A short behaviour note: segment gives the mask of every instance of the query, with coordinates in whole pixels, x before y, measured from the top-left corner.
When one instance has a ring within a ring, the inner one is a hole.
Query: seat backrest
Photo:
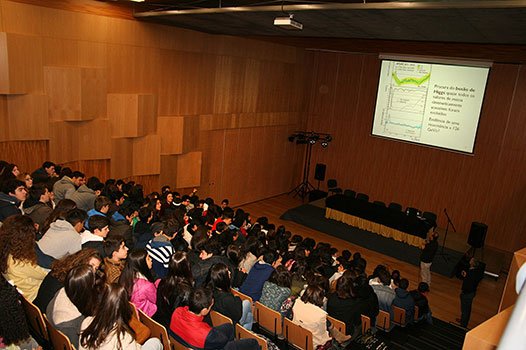
[[[390,209],[397,211],[402,211],[402,205],[398,203],[392,202],[391,202],[388,207]]]
[[[75,350],[74,346],[71,343],[68,337],[63,333],[54,327],[49,321],[44,314],[44,321],[46,325],[49,335],[49,339],[54,350]]]
[[[149,317],[141,309],[137,309],[139,315],[139,319],[145,326],[149,328],[151,332],[151,336],[159,339],[163,345],[164,349],[170,349],[170,343],[167,331],[165,327]]]
[[[255,302],[255,320],[259,325],[259,326],[264,328],[275,335],[275,336],[282,333],[282,323],[281,321],[282,317],[280,313],[267,307],[259,302]]]
[[[365,315],[361,314],[362,332],[362,334],[365,334],[371,327],[371,321],[370,317],[369,317]]]
[[[327,185],[329,189],[332,188],[336,188],[337,186],[337,180],[335,179],[328,179],[327,181]]]
[[[214,310],[210,310],[210,315],[212,323],[213,326],[216,327],[218,326],[226,323],[233,324],[233,321],[228,317]]]
[[[356,196],[357,201],[358,200],[365,201],[369,201],[369,196],[366,194],[362,193],[358,193]]]
[[[49,337],[45,322],[43,315],[38,307],[24,297],[22,295],[21,300],[22,306],[26,315],[26,318],[28,322],[28,325],[33,332],[39,337],[41,337],[42,340],[49,341]]]
[[[241,300],[248,300],[252,306],[253,302],[253,301],[251,297],[245,294],[244,294],[237,290],[233,288],[231,288],[231,290],[232,294],[241,298]]]
[[[167,348],[164,348],[164,350],[168,350],[168,349],[172,350],[190,350],[192,349],[185,346],[175,339],[174,337],[170,336],[169,337],[170,347],[167,349]]]
[[[382,201],[374,201],[373,204],[374,204],[381,207],[386,207],[386,204]]]
[[[261,347],[261,350],[268,350],[268,344],[267,340],[256,334],[246,329],[239,324],[236,324],[235,330],[237,339],[255,339]]]
[[[346,189],[343,194],[347,197],[355,198],[354,197],[356,196],[356,192],[352,190],[348,189]]]
[[[401,326],[405,326],[406,314],[406,313],[405,309],[396,306],[392,306],[393,312],[393,320],[392,320],[395,325]]]
[[[432,223],[436,223],[437,217],[437,215],[435,213],[426,211],[422,215],[428,222]]]
[[[294,323],[290,319],[286,318],[284,320],[284,329],[285,337],[287,341],[300,349],[305,350],[313,350],[312,332]]]
[[[390,328],[390,313],[382,310],[380,310],[378,316],[377,315],[376,327],[385,331],[389,330]]]
[[[327,320],[341,333],[345,334],[346,332],[346,326],[344,322],[330,316],[327,316]]]

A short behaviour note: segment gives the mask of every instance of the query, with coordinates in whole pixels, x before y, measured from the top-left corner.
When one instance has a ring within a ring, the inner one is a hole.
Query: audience
[[[234,328],[230,325],[211,327],[208,323],[210,309],[218,311],[249,330],[253,325],[252,305],[231,293],[233,287],[313,332],[313,347],[329,347],[336,342],[345,344],[349,338],[360,334],[361,315],[370,316],[373,328],[379,309],[392,313],[393,305],[405,309],[407,322],[424,320],[432,322],[427,296],[430,285],[421,282],[416,290],[408,292],[409,282],[396,269],[391,273],[386,266],[378,265],[368,279],[366,273],[367,262],[359,252],[341,251],[325,243],[294,235],[282,226],[276,228],[265,216],[253,223],[249,213],[239,208],[234,211],[226,198],[217,206],[212,198],[199,199],[195,190],[188,195],[170,191],[170,187],[144,196],[141,185],[109,178],[103,185],[97,177],[90,177],[86,185],[84,173],[46,162],[33,173],[34,185],[27,174],[17,175],[17,165],[0,161],[0,222],[0,269],[4,278],[13,283],[24,296],[45,312],[53,325],[64,332],[76,347],[82,349],[130,348],[161,349],[159,339],[148,339],[150,333],[133,314],[128,301],[169,329],[172,336],[186,345],[202,349],[258,349],[254,341],[234,341]],[[327,314],[346,323],[346,335],[341,334],[327,321]],[[29,341],[22,330],[21,336],[4,337],[5,344]],[[54,188],[58,202],[53,202],[50,188]],[[415,304],[420,313],[413,316]]]

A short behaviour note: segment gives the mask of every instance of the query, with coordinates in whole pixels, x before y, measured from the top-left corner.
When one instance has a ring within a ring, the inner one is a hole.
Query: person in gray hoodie
[[[80,209],[75,208],[68,211],[63,219],[60,218],[51,224],[49,229],[37,243],[38,246],[43,253],[57,259],[59,259],[66,255],[75,253],[81,249],[81,239],[80,232],[83,230],[84,222],[87,218],[86,212]]]
[[[30,217],[38,226],[37,230],[42,233],[41,231],[40,231],[45,221],[53,211],[52,207],[48,204],[50,200],[50,193],[47,187],[44,184],[40,183],[32,186],[29,191],[29,198],[25,201],[23,205],[24,209],[24,213]]]
[[[78,208],[86,211],[87,212],[92,209],[94,209],[94,204],[96,197],[100,195],[102,190],[104,186],[97,177],[90,177],[86,184],[82,184],[76,191],[69,196],[69,199],[73,200],[77,205]]]

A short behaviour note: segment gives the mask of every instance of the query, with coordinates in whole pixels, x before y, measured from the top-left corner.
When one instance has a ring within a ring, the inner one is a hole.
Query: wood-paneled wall
[[[526,246],[526,216],[522,214],[526,204],[526,66],[518,64],[494,64],[490,73],[473,156],[373,137],[371,132],[380,62],[378,55],[364,54],[313,52],[308,60],[312,69],[308,111],[308,128],[315,131],[332,133],[334,139],[327,149],[313,147],[312,168],[318,162],[327,164],[327,177],[338,179],[338,186],[369,194],[371,200],[391,201],[437,213],[440,226],[445,226],[446,218],[442,211],[446,208],[460,234],[467,236],[472,221],[485,222],[489,227],[486,244],[510,252]]]
[[[44,2],[29,0],[0,0],[0,151],[0,158],[16,162],[21,169],[32,171],[48,158],[104,179],[111,177],[133,179],[143,183],[146,191],[158,190],[161,183],[177,188],[200,187],[200,195],[229,198],[233,204],[245,203],[287,192],[299,176],[296,166],[302,155],[287,142],[287,134],[302,124],[303,90],[304,74],[302,49],[248,39],[210,35],[187,30],[136,21],[124,7],[88,0],[53,0]]]

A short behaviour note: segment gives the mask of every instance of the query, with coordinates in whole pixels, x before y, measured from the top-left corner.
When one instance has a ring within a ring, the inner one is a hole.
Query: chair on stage
[[[337,180],[335,179],[329,179],[327,180],[328,192],[331,193],[336,194],[340,194],[343,192],[341,188],[338,187]]]
[[[436,224],[437,219],[437,215],[435,213],[426,211],[421,215],[431,224]]]
[[[395,202],[391,202],[388,207],[390,209],[396,211],[402,211],[402,207],[403,208],[401,204]]]
[[[344,196],[351,198],[355,198],[356,194],[355,190],[347,189],[343,192]]]
[[[386,205],[383,201],[374,201],[373,204],[378,206],[380,207],[384,207],[385,209]]]
[[[369,196],[367,194],[361,193],[357,193],[356,198],[358,200],[364,201],[367,202],[369,201]]]

